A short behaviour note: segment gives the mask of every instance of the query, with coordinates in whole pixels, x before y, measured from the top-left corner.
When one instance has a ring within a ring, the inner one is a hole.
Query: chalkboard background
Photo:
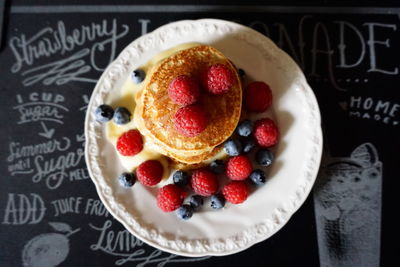
[[[378,238],[365,242],[377,244],[372,254],[383,266],[390,266],[394,256],[387,250],[394,229],[391,225],[396,189],[394,182],[398,177],[398,151],[400,147],[400,94],[397,87],[399,83],[400,9],[386,7],[342,8],[339,1],[323,1],[333,4],[335,8],[310,6],[321,1],[306,1],[300,7],[284,6],[276,7],[256,6],[254,1],[244,7],[199,5],[178,6],[179,1],[170,1],[168,5],[161,7],[146,1],[145,6],[82,6],[82,1],[69,6],[46,5],[48,1],[39,1],[40,6],[26,6],[24,1],[15,1],[6,8],[3,42],[0,58],[1,121],[0,164],[0,238],[2,245],[0,252],[0,266],[111,266],[115,265],[130,266],[242,266],[250,262],[253,266],[320,266],[318,244],[324,247],[324,240],[315,221],[321,211],[317,203],[324,199],[317,196],[315,205],[312,194],[284,228],[269,239],[241,253],[224,257],[187,258],[162,252],[146,245],[127,233],[121,225],[111,217],[100,202],[86,169],[83,154],[83,123],[87,104],[95,84],[104,69],[126,45],[139,36],[171,21],[211,17],[235,21],[251,27],[268,36],[295,59],[303,70],[318,99],[322,113],[325,138],[324,160],[320,180],[327,175],[351,179],[353,174],[343,172],[343,164],[350,161],[363,171],[353,181],[363,181],[367,175],[364,170],[371,171],[383,187],[382,192],[372,189],[374,199],[366,201],[359,210],[377,210],[371,228]],[[337,253],[359,255],[356,249],[349,246],[347,251]],[[368,220],[368,212],[354,215]],[[327,258],[321,253],[321,262],[330,262]],[[367,249],[363,255],[368,258],[370,254]],[[371,184],[365,184],[368,191]]]

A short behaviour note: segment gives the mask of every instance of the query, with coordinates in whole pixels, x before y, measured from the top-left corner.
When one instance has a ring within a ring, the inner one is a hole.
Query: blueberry
[[[217,160],[213,161],[210,165],[210,170],[215,173],[218,174],[223,174],[225,171],[225,166],[223,161],[221,160]]]
[[[203,205],[204,201],[202,196],[198,195],[194,195],[190,198],[189,202],[194,211],[198,211]]]
[[[193,214],[193,209],[191,205],[185,204],[183,205],[177,209],[176,213],[179,218],[183,220],[187,220],[191,218]]]
[[[182,187],[187,185],[189,181],[189,175],[185,172],[179,170],[175,172],[174,172],[173,176],[173,180],[174,184],[178,185],[178,186]]]
[[[245,153],[249,153],[254,147],[255,146],[255,142],[253,138],[249,137],[242,139],[241,142],[243,148],[243,152]]]
[[[238,140],[230,139],[224,143],[224,149],[226,153],[230,156],[237,156],[241,153],[242,149],[242,147],[239,141]]]
[[[252,121],[248,120],[243,120],[237,127],[237,133],[241,136],[247,137],[248,135],[249,137],[253,130],[253,125]]]
[[[259,149],[256,154],[255,157],[257,163],[263,166],[268,166],[272,164],[273,160],[273,155],[270,150],[266,149]]]
[[[120,185],[127,188],[130,187],[131,187],[135,184],[136,180],[136,178],[134,174],[132,173],[123,172],[118,178]]]
[[[250,179],[254,184],[259,185],[264,185],[265,183],[265,179],[266,179],[264,171],[260,170],[261,169],[256,169],[249,175]]]
[[[224,207],[226,202],[225,199],[222,194],[216,194],[212,196],[211,197],[211,207],[214,209],[220,209]]]
[[[145,78],[145,74],[144,70],[140,69],[137,69],[133,71],[131,75],[131,80],[132,78],[133,83],[138,84],[142,82]]]
[[[114,122],[119,125],[127,124],[131,119],[131,114],[129,110],[127,108],[123,107],[119,107],[115,110],[114,115]]]
[[[238,69],[238,73],[241,79],[242,78],[246,75],[246,74],[244,70],[240,68]]]
[[[111,106],[103,104],[103,105],[98,106],[95,111],[96,120],[100,122],[107,122],[111,120],[113,118],[114,112],[113,108]]]

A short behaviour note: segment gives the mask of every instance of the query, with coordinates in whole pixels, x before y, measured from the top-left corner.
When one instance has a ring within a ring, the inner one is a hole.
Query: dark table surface
[[[400,95],[399,84],[400,10],[398,1],[252,1],[243,2],[185,1],[155,1],[101,1],[95,4],[91,1],[21,1],[0,1],[0,12],[4,5],[0,58],[0,119],[1,123],[0,162],[0,266],[153,266],[279,266],[379,266],[394,266],[394,256],[388,248],[394,239],[393,214],[396,193],[395,180],[399,178],[398,171],[400,140]],[[321,111],[325,141],[323,161],[314,191],[282,230],[267,240],[235,255],[220,257],[189,258],[168,254],[146,245],[126,233],[123,227],[108,214],[100,202],[87,172],[83,156],[83,122],[88,101],[97,79],[104,69],[125,46],[139,36],[171,21],[197,18],[219,18],[235,21],[251,27],[268,36],[295,59],[303,70],[318,99]],[[48,44],[54,44],[54,32],[69,36],[75,31],[82,31],[83,27],[102,27],[110,31],[110,35],[98,34],[72,47],[51,48]],[[96,49],[99,43],[105,44],[103,52]],[[78,53],[88,48],[93,55]]]

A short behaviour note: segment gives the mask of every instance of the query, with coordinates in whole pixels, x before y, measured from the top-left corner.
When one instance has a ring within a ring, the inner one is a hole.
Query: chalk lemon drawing
[[[52,267],[56,266],[65,260],[69,252],[69,236],[79,231],[79,228],[74,230],[67,224],[58,222],[49,222],[49,225],[56,231],[62,233],[46,233],[36,236],[27,242],[23,249],[22,254],[22,261],[24,266],[35,267]]]

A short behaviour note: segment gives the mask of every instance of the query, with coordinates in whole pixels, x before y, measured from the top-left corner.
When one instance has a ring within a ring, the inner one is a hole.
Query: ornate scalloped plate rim
[[[189,257],[212,256],[222,256],[237,253],[267,239],[280,230],[301,206],[309,194],[317,176],[322,153],[322,131],[320,125],[320,113],[316,98],[298,66],[285,52],[280,49],[267,37],[251,29],[237,23],[215,19],[202,19],[200,20],[186,20],[174,22],[163,26],[150,33],[142,36],[130,43],[106,69],[101,76],[93,92],[89,102],[85,122],[85,158],[89,174],[96,188],[98,195],[109,212],[127,229],[138,238],[148,244],[161,250],[171,253]],[[140,48],[140,44],[174,27],[185,27],[185,25],[193,26],[194,25],[203,27],[207,25],[215,28],[228,26],[237,29],[243,29],[277,51],[287,61],[296,66],[300,76],[298,81],[302,86],[304,95],[311,110],[310,116],[315,127],[314,135],[310,138],[315,143],[309,159],[312,165],[308,164],[308,170],[302,175],[303,183],[301,187],[296,190],[295,196],[289,196],[291,203],[285,203],[274,211],[272,218],[267,218],[262,222],[237,234],[226,239],[222,242],[218,240],[208,240],[209,244],[214,243],[213,246],[201,244],[204,240],[188,241],[160,239],[164,242],[154,239],[155,234],[153,230],[145,229],[128,214],[122,205],[117,203],[112,194],[111,189],[101,174],[101,169],[96,160],[97,150],[96,139],[99,135],[91,134],[95,129],[94,123],[90,123],[95,99],[103,91],[111,90],[112,84],[118,77],[118,67],[124,69],[123,64],[127,65],[128,59],[125,54],[133,55],[128,50],[133,49],[137,52]],[[181,247],[193,247],[190,252]]]

